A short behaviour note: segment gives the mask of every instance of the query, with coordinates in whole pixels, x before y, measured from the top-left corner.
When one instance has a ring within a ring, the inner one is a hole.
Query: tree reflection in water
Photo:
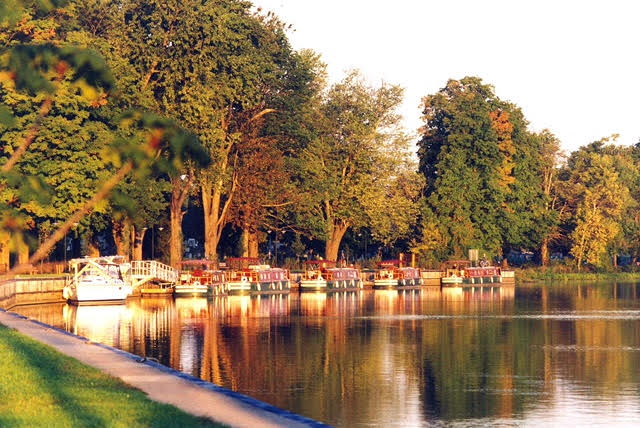
[[[234,296],[215,298],[137,299],[120,306],[76,307],[58,304],[17,308],[18,312],[75,333],[132,352],[154,358],[167,365],[284,408],[337,426],[380,425],[425,425],[433,422],[559,424],[599,421],[615,423],[631,423],[638,417],[640,373],[635,364],[640,353],[640,336],[637,327],[640,320],[640,306],[636,284],[593,284],[581,286],[440,288],[398,291],[393,290],[253,296]],[[603,405],[593,406],[594,399]]]

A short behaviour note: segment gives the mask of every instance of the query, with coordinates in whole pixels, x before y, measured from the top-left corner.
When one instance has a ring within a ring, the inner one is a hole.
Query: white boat
[[[327,260],[310,260],[305,263],[305,271],[300,281],[300,290],[320,291],[347,290],[355,290],[363,288],[363,282],[361,277],[361,273],[358,269],[351,267],[336,267],[336,262]]]
[[[454,286],[459,285],[463,283],[463,279],[461,276],[457,276],[457,274],[453,274],[450,276],[444,276],[441,278],[441,282],[442,286]]]
[[[175,297],[186,296],[207,296],[207,294],[218,295],[226,294],[225,273],[217,269],[217,263],[213,261],[201,259],[203,260],[185,260],[180,263],[180,272],[178,280],[173,289]]]
[[[69,285],[65,286],[63,290],[63,297],[71,302],[78,303],[100,302],[122,303],[134,290],[129,282],[125,281],[124,276],[129,270],[129,265],[123,256],[104,256],[96,258],[81,258],[73,259],[69,262],[73,276]]]

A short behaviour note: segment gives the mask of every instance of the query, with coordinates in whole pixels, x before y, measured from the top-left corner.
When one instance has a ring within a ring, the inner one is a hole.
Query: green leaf
[[[8,107],[4,105],[0,105],[0,125],[2,125],[8,128],[15,126],[16,120],[11,109]]]

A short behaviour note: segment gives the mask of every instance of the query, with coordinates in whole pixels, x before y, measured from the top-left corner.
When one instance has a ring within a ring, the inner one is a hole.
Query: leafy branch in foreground
[[[54,107],[59,93],[64,93],[68,100],[75,97],[78,104],[71,102],[74,115],[81,113],[77,105],[89,103],[94,108],[107,103],[109,94],[115,87],[114,79],[104,59],[94,51],[63,43],[42,42],[28,37],[26,42],[3,38],[6,43],[0,49],[0,84],[4,95],[0,110],[0,135],[3,139],[0,149],[0,252],[3,260],[12,241],[14,248],[24,247],[25,231],[34,228],[34,219],[25,211],[25,207],[46,203],[51,191],[41,177],[28,175],[39,169],[31,162],[26,170],[22,165],[31,145],[42,137],[43,123]],[[71,228],[109,196],[116,185],[128,175],[175,174],[187,160],[200,165],[208,165],[211,159],[194,135],[183,130],[172,121],[153,114],[132,111],[109,123],[115,135],[127,135],[115,138],[112,144],[107,144],[100,155],[106,165],[114,165],[115,173],[102,181],[92,196],[73,211],[52,234],[48,236],[28,261],[11,269],[9,273],[18,273],[44,258]],[[66,4],[65,0],[15,1],[0,4],[0,33],[8,34],[23,14],[44,15]],[[54,130],[49,144],[55,144],[65,135],[57,135]],[[24,113],[36,110],[34,102],[40,105],[30,119]],[[28,157],[47,156],[45,151]],[[100,138],[95,134],[89,133],[89,138]]]
[[[119,167],[116,173],[100,187],[94,196],[64,222],[38,249],[30,258],[28,264],[19,265],[10,270],[9,273],[18,273],[27,269],[47,256],[53,248],[81,219],[92,211],[98,203],[108,197],[116,185],[135,170],[136,174],[145,175],[152,171],[156,173],[173,173],[183,167],[185,161],[190,160],[195,162],[198,166],[205,167],[209,165],[211,160],[195,135],[182,129],[172,121],[155,115],[136,112],[131,112],[122,117],[121,124],[126,127],[137,129],[146,134],[146,140],[144,144],[138,144],[136,139],[121,139],[107,149],[104,155],[109,157],[112,162]]]

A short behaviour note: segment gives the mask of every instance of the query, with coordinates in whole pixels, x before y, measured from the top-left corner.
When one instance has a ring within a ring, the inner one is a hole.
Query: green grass
[[[563,281],[567,282],[572,281],[640,281],[640,272],[565,272],[560,270],[556,270],[552,268],[529,268],[516,270],[516,279],[520,282]]]
[[[148,427],[198,427],[223,426],[206,419],[188,414],[172,406],[151,401],[142,391],[130,387],[119,380],[87,366],[13,330],[0,325],[0,427]]]

